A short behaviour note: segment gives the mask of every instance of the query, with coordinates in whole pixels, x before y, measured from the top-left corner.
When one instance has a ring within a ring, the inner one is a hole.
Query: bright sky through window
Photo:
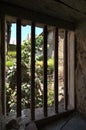
[[[31,33],[31,26],[27,25],[28,26],[21,26],[21,31],[22,29],[21,33],[21,37],[22,37],[21,41],[23,42],[23,40],[26,40],[29,34],[30,37]],[[16,24],[12,24],[11,29],[11,35],[10,44],[16,44]],[[38,27],[36,27],[36,35],[38,35],[42,33],[43,31],[43,29]]]

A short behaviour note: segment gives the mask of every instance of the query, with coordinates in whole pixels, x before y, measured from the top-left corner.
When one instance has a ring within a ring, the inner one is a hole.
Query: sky
[[[27,39],[28,34],[31,34],[31,26],[27,25],[28,26],[22,26],[21,29],[21,37],[22,37],[21,41],[23,42],[23,40]],[[16,44],[16,24],[12,24],[11,29],[11,35],[10,44]],[[41,28],[36,27],[36,35],[38,35],[43,32],[43,29]]]

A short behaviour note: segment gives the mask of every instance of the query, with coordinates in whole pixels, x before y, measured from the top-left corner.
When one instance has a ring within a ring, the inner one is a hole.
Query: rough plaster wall
[[[2,114],[2,109],[1,96],[1,65],[0,68],[0,130],[1,130],[2,123],[1,125],[2,122],[2,118],[1,120]],[[0,50],[1,48],[1,32],[0,33]],[[1,52],[0,54],[0,66],[1,64]],[[1,31],[1,26],[0,25],[0,29]],[[0,22],[1,22],[1,21],[0,20]]]
[[[77,100],[77,106],[78,110],[84,114],[86,117],[86,22],[84,23],[82,23],[78,25],[76,32],[77,48],[77,62],[76,77],[76,92],[77,96],[76,94]]]

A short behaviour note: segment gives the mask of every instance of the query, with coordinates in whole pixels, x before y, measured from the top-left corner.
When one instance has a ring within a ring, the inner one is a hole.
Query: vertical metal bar
[[[54,98],[55,102],[55,112],[58,113],[58,28],[56,26],[55,31],[55,45],[54,58],[54,92],[55,98],[54,96],[55,100]]]
[[[65,39],[64,44],[64,96],[65,102],[64,100],[65,104],[65,110],[69,109],[68,108],[68,47],[67,43],[68,39],[67,36],[68,32],[66,30],[65,32],[65,36],[64,41]]]
[[[47,117],[47,27],[45,24],[44,29],[44,39],[43,52],[43,59],[44,57],[43,62],[44,70],[43,74],[44,78],[44,90],[43,93],[44,91],[43,96],[43,101],[44,105],[43,103],[44,111],[44,116]]]
[[[35,25],[32,21],[31,32],[31,120],[35,120]]]
[[[8,49],[8,45],[10,41],[11,33],[11,25],[8,21],[7,26],[7,51]]]
[[[2,106],[2,112],[4,116],[6,113],[6,97],[5,84],[5,48],[6,50],[5,45],[5,19],[4,15],[2,16],[1,17],[1,52],[0,50],[1,54],[1,92]]]
[[[17,33],[16,31],[17,39],[16,38],[17,41],[17,49],[16,47],[17,51],[17,117],[21,116],[21,20],[19,19],[17,19],[17,27],[16,25],[17,28],[16,29]]]

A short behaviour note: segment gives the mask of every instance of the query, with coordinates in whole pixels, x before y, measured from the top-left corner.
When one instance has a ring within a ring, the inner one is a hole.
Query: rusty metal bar
[[[19,19],[17,19],[16,28],[16,36],[17,46],[16,50],[17,48],[17,117],[21,116],[21,20]]]
[[[1,33],[1,46],[0,44],[1,48],[0,47],[1,51],[0,49],[1,55],[0,53],[1,57],[1,92],[2,106],[2,114],[5,115],[6,113],[6,96],[5,83],[5,52],[6,54],[5,50],[6,52],[5,41],[5,37],[6,39],[5,32],[5,18],[4,13],[2,17],[1,15],[1,31],[0,29]]]
[[[65,104],[65,110],[69,109],[68,108],[68,44],[67,46],[68,38],[67,37],[68,31],[65,30],[65,36],[64,41],[65,39],[64,44],[64,96],[65,102],[64,100]]]
[[[11,25],[8,21],[7,23],[7,49],[8,51],[8,46],[10,41],[11,33]]]
[[[31,32],[31,120],[35,120],[35,25],[32,21]]]
[[[58,113],[58,29],[56,26],[55,31],[55,45],[54,58],[54,94],[55,98],[54,96],[55,102],[55,113]]]
[[[43,93],[44,91],[43,96],[43,106],[44,112],[44,116],[47,117],[47,32],[48,34],[47,30],[47,26],[45,24],[44,29],[44,39],[43,52],[43,59],[44,57],[43,61],[44,71],[43,70],[44,82],[44,90]]]

